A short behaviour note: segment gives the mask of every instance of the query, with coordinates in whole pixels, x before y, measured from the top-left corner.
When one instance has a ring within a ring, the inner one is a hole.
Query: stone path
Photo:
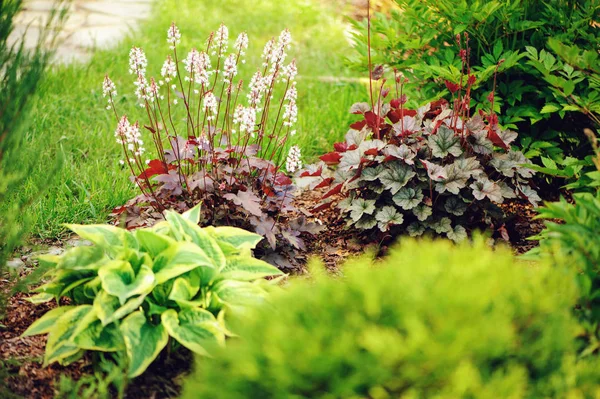
[[[58,46],[55,58],[55,63],[87,62],[91,56],[93,49],[104,49],[115,45],[128,33],[136,28],[141,20],[149,16],[153,0],[72,0],[69,8],[69,12],[62,30],[58,36]],[[13,43],[20,38],[24,38],[26,48],[32,48],[36,46],[40,35],[40,30],[46,23],[54,4],[54,0],[25,0],[22,12],[15,19],[15,28],[9,39],[9,43]]]

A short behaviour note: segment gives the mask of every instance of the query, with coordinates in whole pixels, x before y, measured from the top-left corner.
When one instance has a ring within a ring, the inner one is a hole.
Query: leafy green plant
[[[377,229],[383,233],[392,235],[406,231],[412,236],[418,236],[429,230],[445,235],[455,241],[461,241],[473,227],[501,228],[501,209],[494,205],[508,198],[523,198],[535,205],[541,199],[528,182],[534,172],[528,167],[530,163],[521,152],[511,149],[511,144],[517,137],[517,133],[500,127],[495,113],[479,113],[471,118],[469,106],[472,77],[465,77],[466,86],[463,93],[457,86],[452,88],[455,94],[453,108],[444,99],[414,110],[403,108],[407,97],[402,94],[403,77],[396,75],[396,97],[388,103],[383,101],[390,92],[381,85],[378,104],[374,109],[367,103],[355,104],[350,111],[362,115],[362,120],[352,124],[344,142],[335,144],[335,151],[320,157],[325,164],[337,166],[332,175],[323,164],[300,175],[314,180],[313,187],[332,187],[323,197],[325,202],[319,207],[333,206],[332,196],[339,193],[346,198],[336,204],[350,225],[361,230]]]
[[[315,280],[293,280],[287,289],[273,299],[274,305],[260,308],[240,326],[240,334],[245,339],[233,342],[211,359],[198,361],[195,374],[189,377],[184,388],[184,398],[430,398],[520,398],[565,397],[594,398],[598,393],[598,361],[577,362],[573,338],[579,326],[569,311],[577,294],[572,276],[545,264],[533,267],[515,261],[508,249],[491,250],[482,238],[476,238],[473,243],[455,246],[446,241],[433,242],[405,240],[391,251],[388,257],[374,264],[365,257],[344,269],[343,278],[333,278],[322,272],[315,274]]]
[[[133,232],[107,225],[69,225],[71,230],[95,245],[71,248],[60,256],[43,256],[39,261],[54,266],[48,274],[50,281],[35,290],[40,293],[29,300],[36,303],[69,298],[68,304],[52,309],[28,328],[23,335],[48,334],[44,364],[56,362],[67,364],[80,357],[86,351],[94,351],[126,353],[128,361],[128,377],[135,377],[143,373],[165,347],[181,345],[198,354],[208,355],[214,345],[223,344],[225,337],[231,334],[226,327],[226,315],[263,301],[267,293],[267,281],[262,277],[283,275],[277,268],[252,257],[251,251],[262,238],[258,235],[233,227],[199,228],[200,207],[196,206],[182,215],[169,210],[165,214],[166,220],[158,223],[152,228],[139,229]]]
[[[600,42],[599,36],[600,4],[597,0],[563,0],[549,1],[527,0],[396,0],[401,10],[393,11],[391,18],[380,15],[372,20],[371,48],[374,64],[389,65],[403,71],[410,80],[408,87],[412,99],[420,105],[442,97],[449,99],[452,94],[450,90],[440,92],[439,88],[445,81],[460,84],[462,60],[451,47],[459,37],[468,47],[465,55],[476,79],[472,92],[476,110],[484,104],[483,100],[491,91],[495,91],[494,111],[499,115],[499,122],[505,128],[515,129],[521,132],[521,144],[527,157],[545,156],[557,160],[564,158],[563,154],[580,157],[585,141],[581,133],[584,127],[592,127],[578,112],[590,115],[592,103],[598,101],[594,94],[587,102],[587,90],[580,81],[581,74],[572,58],[568,63],[574,68],[563,70],[561,59],[566,48],[577,46],[582,55],[596,53]],[[353,64],[366,68],[368,55],[367,22],[355,22],[357,53],[350,59]],[[499,61],[497,91],[494,74]],[[568,44],[563,49],[559,43]],[[552,52],[560,54],[557,59]],[[572,96],[582,101],[573,101]]]

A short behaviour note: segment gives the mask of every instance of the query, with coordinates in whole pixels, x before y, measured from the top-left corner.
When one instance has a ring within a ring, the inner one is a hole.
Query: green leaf
[[[416,207],[423,199],[423,195],[422,191],[418,189],[416,190],[412,188],[403,187],[394,195],[392,199],[396,205],[400,207],[405,210],[410,210]]]
[[[246,307],[256,305],[263,303],[268,293],[258,285],[243,281],[224,280],[215,284],[212,290],[213,296],[217,303],[221,303],[229,305]]]
[[[211,346],[224,343],[224,334],[217,320],[212,313],[200,308],[194,309],[185,309],[177,313],[174,309],[169,309],[161,315],[162,324],[165,328],[170,336],[177,340],[179,343],[197,354],[208,356]]]
[[[351,218],[356,222],[365,214],[369,215],[373,215],[375,208],[375,200],[367,200],[360,198],[358,198],[352,201],[349,209],[351,212]]]
[[[140,307],[144,301],[146,295],[143,295],[129,299],[125,304],[121,306],[118,298],[109,294],[104,291],[101,291],[94,300],[93,306],[99,319],[103,322],[101,323],[106,326],[114,321],[119,320]]]
[[[36,304],[45,303],[50,301],[55,298],[55,296],[51,294],[47,293],[40,293],[34,296],[24,299],[31,303]]]
[[[141,249],[148,253],[153,259],[176,242],[176,241],[167,236],[163,234],[160,234],[148,229],[139,229],[135,231],[135,235],[137,239],[140,244]]]
[[[460,156],[463,152],[460,142],[459,136],[455,135],[454,131],[443,125],[439,127],[439,128],[436,134],[429,135],[428,143],[434,157],[443,158],[451,154],[456,157]]]
[[[249,281],[270,276],[277,276],[285,274],[275,267],[261,260],[259,260],[250,256],[232,256],[227,258],[225,266],[220,275],[220,278],[245,281]]]
[[[71,248],[63,253],[56,267],[59,269],[76,270],[97,270],[108,260],[102,248],[98,246],[81,246],[77,247]]]
[[[50,331],[55,324],[58,319],[66,312],[73,309],[75,306],[60,306],[50,310],[28,327],[26,331],[20,337],[34,336],[32,335],[44,334]]]
[[[384,206],[376,215],[375,217],[378,222],[378,226],[381,231],[385,232],[389,230],[390,226],[396,225],[400,225],[404,222],[404,218],[402,214],[398,212],[396,208],[392,206]]]
[[[121,323],[120,328],[124,340],[129,361],[128,376],[131,378],[141,375],[155,359],[168,343],[168,335],[167,330],[162,324],[154,325],[149,322],[140,310],[131,314]]]
[[[118,297],[122,306],[128,298],[137,295],[144,295],[150,293],[155,284],[155,277],[153,272],[148,266],[142,265],[138,274],[135,277],[132,267],[128,262],[122,261],[112,261],[99,270],[98,274],[102,282],[102,286],[105,292]]]
[[[379,179],[388,191],[389,190],[393,194],[395,194],[411,180],[416,174],[413,168],[401,162],[389,162],[386,166],[385,170],[380,174]]]
[[[211,227],[213,226],[203,229],[207,232],[215,239],[225,254],[239,253],[241,251],[254,249],[258,243],[262,240],[262,236],[238,228],[225,226],[219,227]]]
[[[204,251],[195,244],[188,242],[178,242],[160,254],[154,261],[152,269],[155,274],[156,283],[160,284],[170,279],[192,270],[198,267],[205,267],[214,268],[214,264]]]
[[[115,323],[103,326],[96,313],[96,309],[92,309],[81,321],[73,333],[72,340],[80,349],[108,352],[115,352],[123,349],[123,341],[120,332]]]
[[[198,304],[194,302],[190,303],[191,299],[199,292],[200,288],[200,279],[196,274],[190,273],[188,278],[182,277],[177,278],[174,282],[170,293],[168,299],[172,300],[176,302],[183,307],[194,306],[198,306]]]
[[[448,238],[452,240],[457,243],[459,243],[463,241],[467,238],[467,234],[465,228],[462,226],[458,225],[453,229],[452,229],[446,233]]]
[[[551,103],[549,103],[544,106],[540,112],[540,114],[554,113],[560,111],[561,109],[561,107],[559,105]]]
[[[72,336],[79,323],[92,309],[92,305],[83,305],[70,309],[61,315],[56,321],[54,326],[49,332],[44,360],[44,366],[54,362],[60,362],[76,354],[79,350],[78,346],[71,341]]]
[[[208,232],[203,229],[198,228],[189,232],[193,243],[194,243],[200,247],[212,261],[215,266],[219,269],[221,269],[225,266],[226,262],[225,254],[217,242]]]
[[[192,223],[198,225],[200,221],[201,217],[201,205],[200,203],[183,213],[181,216]]]
[[[131,233],[124,229],[109,225],[81,225],[67,224],[66,226],[82,238],[100,246],[111,253],[115,253],[114,247],[126,247],[136,249],[138,248],[138,244]]]
[[[412,210],[414,215],[416,216],[419,221],[424,221],[433,213],[432,208],[424,204],[420,204]]]

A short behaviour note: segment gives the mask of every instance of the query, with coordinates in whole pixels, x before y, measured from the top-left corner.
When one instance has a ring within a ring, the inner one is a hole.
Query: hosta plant
[[[108,225],[69,225],[70,229],[94,245],[70,248],[61,256],[43,256],[40,261],[52,267],[48,274],[49,282],[36,289],[40,293],[29,299],[35,303],[54,300],[64,304],[51,310],[29,327],[22,335],[48,334],[44,364],[56,363],[67,364],[81,357],[85,351],[96,351],[125,353],[128,360],[128,376],[133,377],[140,375],[167,346],[176,347],[180,345],[200,355],[208,355],[212,346],[222,344],[230,333],[226,327],[227,313],[240,311],[265,299],[269,283],[262,277],[283,275],[275,267],[252,257],[251,251],[262,238],[258,235],[233,227],[199,227],[200,207],[195,207],[182,215],[172,211],[165,212],[166,220],[158,223],[153,228],[142,228],[133,232]]]
[[[361,120],[352,124],[344,142],[335,144],[335,151],[321,156],[323,163],[335,167],[335,171],[331,176],[323,165],[304,171],[301,175],[313,179],[315,187],[330,187],[320,207],[332,206],[335,193],[346,197],[337,204],[350,225],[361,230],[376,229],[386,234],[406,231],[412,236],[418,236],[429,230],[457,241],[464,239],[469,229],[482,223],[493,228],[501,228],[500,209],[494,205],[511,198],[521,198],[536,204],[540,199],[527,180],[535,173],[527,167],[528,161],[522,153],[510,148],[518,133],[500,128],[497,116],[492,112],[469,116],[470,88],[474,82],[471,77],[465,77],[465,88],[448,83],[455,94],[453,107],[443,99],[415,110],[404,108],[406,97],[400,93],[404,77],[397,75],[396,97],[388,102],[384,102],[390,91],[382,85],[376,107],[366,103],[355,104],[350,111],[361,116]]]
[[[235,226],[254,230],[264,237],[273,251],[279,241],[295,249],[305,248],[300,234],[311,229],[303,221],[291,220],[286,214],[293,210],[294,185],[285,172],[294,172],[300,165],[300,149],[292,146],[286,160],[286,142],[295,132],[294,125],[297,118],[296,64],[294,60],[286,64],[287,51],[291,42],[290,33],[285,29],[277,40],[271,39],[264,48],[261,65],[249,81],[247,88],[237,77],[248,47],[248,36],[243,32],[237,37],[233,50],[229,52],[229,30],[224,24],[211,35],[200,50],[192,49],[183,59],[180,55],[180,32],[174,24],[168,29],[167,39],[171,52],[164,63],[158,79],[147,77],[147,59],[142,49],[135,47],[130,52],[129,69],[134,78],[136,102],[143,109],[142,122],[130,122],[127,116],[119,116],[116,86],[107,75],[102,89],[117,122],[115,136],[124,156],[121,162],[142,194],[115,210],[115,217],[124,215],[127,227],[153,224],[165,209],[184,211],[200,202],[204,203],[201,224]],[[153,143],[147,150],[145,142]]]

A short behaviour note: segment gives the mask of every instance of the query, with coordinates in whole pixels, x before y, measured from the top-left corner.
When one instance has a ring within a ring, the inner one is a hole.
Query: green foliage
[[[126,353],[128,361],[128,377],[135,377],[144,372],[166,346],[179,344],[198,354],[208,355],[215,344],[220,345],[230,333],[225,325],[227,315],[263,301],[268,291],[263,277],[283,275],[278,269],[252,257],[251,251],[262,237],[233,227],[202,228],[198,226],[200,212],[197,206],[182,215],[168,210],[165,214],[166,219],[152,227],[132,232],[109,225],[70,225],[70,229],[84,239],[91,241],[94,245],[70,248],[61,256],[42,256],[39,262],[54,266],[48,273],[50,281],[35,290],[40,293],[30,298],[34,304],[67,297],[70,305],[53,308],[30,326],[23,335],[48,334],[44,363],[68,364],[87,351]]]
[[[390,19],[380,15],[372,20],[372,54],[374,64],[387,64],[404,72],[410,80],[409,87],[411,97],[421,104],[443,97],[451,98],[451,91],[438,91],[445,81],[461,85],[462,58],[466,58],[476,80],[472,94],[477,110],[484,105],[483,99],[493,90],[495,95],[494,110],[499,116],[502,127],[521,130],[521,145],[529,158],[541,155],[559,160],[565,155],[580,156],[583,128],[598,124],[598,108],[597,81],[588,88],[587,84],[595,81],[587,65],[594,64],[600,42],[600,29],[597,23],[600,18],[600,3],[596,0],[563,0],[549,1],[527,0],[396,0],[401,10],[394,11]],[[351,62],[364,68],[367,64],[367,22],[357,22],[357,51]],[[454,47],[458,36],[467,50],[462,55]],[[494,74],[498,63],[498,81],[495,89]],[[594,118],[589,122],[579,112]]]
[[[576,362],[573,337],[579,327],[569,311],[577,293],[572,276],[546,265],[533,266],[516,262],[507,249],[492,250],[479,238],[473,243],[457,247],[445,241],[431,242],[404,240],[382,261],[374,265],[365,257],[345,269],[344,278],[337,279],[318,273],[316,281],[294,280],[285,292],[275,298],[273,307],[263,307],[239,330],[243,340],[232,342],[212,359],[198,359],[196,372],[184,388],[184,398],[432,398],[487,398],[594,397],[600,393],[597,386],[597,362],[592,365]]]

